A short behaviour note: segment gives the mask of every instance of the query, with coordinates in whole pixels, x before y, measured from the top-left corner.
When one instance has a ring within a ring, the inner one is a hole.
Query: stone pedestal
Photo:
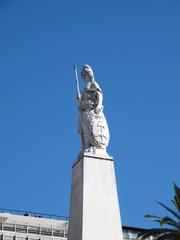
[[[71,201],[70,208],[69,231],[69,235],[68,240],[123,240],[122,231],[119,208],[116,184],[114,169],[114,162],[112,158],[108,157],[102,157],[94,155],[90,155],[84,154],[74,163],[73,168],[72,178]]]

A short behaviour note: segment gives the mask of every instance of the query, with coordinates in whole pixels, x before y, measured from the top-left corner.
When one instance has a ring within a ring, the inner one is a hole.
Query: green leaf
[[[180,231],[178,231],[180,230],[169,233],[165,233],[158,237],[156,240],[179,240],[180,238]]]
[[[179,220],[177,221],[176,221],[172,218],[168,216],[162,217],[155,215],[145,215],[145,218],[160,223],[161,226],[166,225],[168,225],[172,228],[157,228],[141,231],[143,232],[139,233],[137,238],[144,240],[149,237],[152,236],[156,238],[156,240],[180,240],[180,189],[174,182],[174,189],[175,195],[172,201],[173,205],[176,207],[177,211],[173,209],[158,201],[154,200],[157,203],[164,208]]]
[[[138,234],[137,238],[142,239],[146,239],[147,237],[154,236],[154,237],[161,236],[163,234],[168,233],[172,233],[176,230],[165,228],[156,228],[152,229],[149,229],[145,231],[142,231],[142,232]]]
[[[166,233],[164,234],[163,234],[156,239],[157,240],[179,240],[179,238],[176,233]]]
[[[177,213],[175,211],[164,204],[156,200],[154,200],[154,201],[167,210],[177,218],[180,220],[180,215]]]
[[[175,195],[173,201],[174,202],[176,207],[179,212],[180,212],[180,188],[174,183],[173,183]]]
[[[161,219],[161,217],[160,216],[152,215],[146,215],[143,217],[148,218],[154,218]]]
[[[171,226],[175,226],[173,227],[179,228],[179,224],[171,218],[169,217],[163,217],[160,221],[160,225],[162,226],[166,224],[170,225]]]

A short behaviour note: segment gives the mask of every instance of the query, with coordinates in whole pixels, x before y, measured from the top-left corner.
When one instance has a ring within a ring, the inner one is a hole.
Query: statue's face
[[[86,71],[82,71],[81,74],[83,80],[88,83],[89,81],[90,83],[91,79],[89,75]]]
[[[93,77],[93,74],[92,70],[88,65],[84,65],[81,73],[82,79],[86,82],[91,82]]]

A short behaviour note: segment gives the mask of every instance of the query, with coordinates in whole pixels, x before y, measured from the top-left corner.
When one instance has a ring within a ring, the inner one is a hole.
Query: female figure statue
[[[89,65],[84,65],[82,69],[81,75],[87,86],[82,91],[78,98],[80,103],[79,112],[79,116],[78,131],[81,136],[82,146],[82,152],[89,152],[93,154],[106,154],[106,148],[109,142],[109,131],[107,123],[105,117],[103,113],[103,106],[102,104],[103,100],[103,96],[102,91],[99,86],[95,80],[92,69]]]

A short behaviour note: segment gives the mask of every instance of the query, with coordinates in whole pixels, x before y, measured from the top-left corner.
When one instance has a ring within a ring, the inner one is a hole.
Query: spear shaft
[[[77,70],[77,66],[75,65],[74,64],[74,69],[76,82],[77,92],[77,97],[79,102],[81,102],[81,97],[79,83]]]

